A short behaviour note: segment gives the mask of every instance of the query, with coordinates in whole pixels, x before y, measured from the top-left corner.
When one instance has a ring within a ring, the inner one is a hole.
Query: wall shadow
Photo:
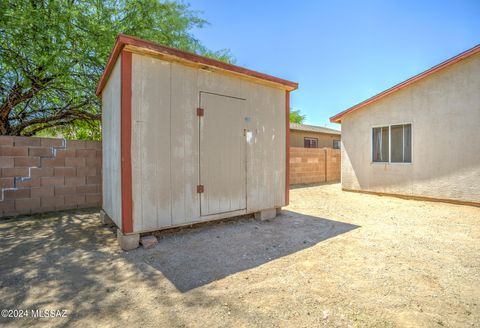
[[[139,291],[147,287],[162,293],[156,301],[160,308],[173,308],[178,301],[177,291],[184,293],[190,290],[189,300],[207,309],[221,301],[222,296],[213,297],[195,288],[313,246],[322,241],[352,230],[359,226],[284,210],[275,220],[259,221],[244,218],[206,225],[202,227],[164,234],[156,248],[146,250],[142,248],[129,252],[124,252],[119,249],[113,230],[101,225],[97,209],[59,212],[0,221],[0,304],[7,309],[22,309],[63,308],[62,303],[69,311],[68,317],[56,320],[55,326],[77,326],[79,321],[94,316],[97,322],[109,322],[114,318],[119,318],[125,308],[136,308],[139,300],[126,292],[138,287]],[[182,324],[182,318],[174,313],[164,319],[170,326]],[[0,324],[20,324],[20,319],[0,318]],[[35,318],[23,318],[21,324],[25,326],[39,324]],[[239,305],[236,310],[242,312],[245,320],[253,320]],[[249,323],[254,326],[256,320]]]
[[[165,235],[159,238],[159,245],[153,249],[147,250],[140,248],[130,252],[125,256],[134,262],[144,262],[162,273],[180,292],[186,292],[232,274],[253,268],[290,254],[306,249],[328,239],[350,231],[359,227],[355,225],[289,211],[283,211],[275,219],[266,221],[259,221],[251,219],[240,219],[188,230],[179,233]]]
[[[105,268],[103,264],[117,257],[121,250],[111,252],[114,241],[113,232],[102,227],[98,214],[98,209],[87,209],[34,215],[0,221],[0,304],[6,309],[44,309],[52,303],[62,303],[71,304],[76,313],[69,313],[68,318],[60,320],[64,326],[77,317],[82,317],[96,312],[88,307],[92,304],[101,304],[109,295],[107,287],[94,277],[104,274]],[[0,318],[0,325],[15,322],[26,326],[37,323],[33,317],[19,319],[11,318]],[[32,288],[44,287],[45,294],[39,297],[32,297]],[[112,313],[116,313],[116,307],[122,304],[113,302],[107,306]]]

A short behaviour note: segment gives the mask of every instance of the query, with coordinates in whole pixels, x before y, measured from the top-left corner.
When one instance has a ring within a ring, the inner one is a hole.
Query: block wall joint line
[[[2,188],[0,194],[0,201],[4,202],[5,198],[4,199],[5,191],[15,191],[21,189],[30,189],[30,187],[18,188],[17,185],[17,181],[23,182],[26,181],[30,181],[32,177],[31,176],[31,169],[36,168],[42,168],[41,163],[40,166],[34,166],[28,167],[28,176],[13,177],[13,188]],[[42,157],[44,158],[51,159],[55,159],[57,155],[57,150],[62,150],[66,149],[66,139],[64,138],[60,140],[62,140],[62,146],[58,147],[46,147],[52,149],[52,157]]]

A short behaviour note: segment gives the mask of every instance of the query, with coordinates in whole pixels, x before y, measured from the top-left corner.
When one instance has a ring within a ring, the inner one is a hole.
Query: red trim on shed
[[[122,229],[123,233],[129,233],[133,232],[133,207],[132,184],[131,144],[132,120],[132,62],[132,52],[121,51],[121,141],[121,161],[122,213]]]
[[[209,58],[165,46],[149,41],[144,40],[131,36],[121,34],[117,37],[115,45],[96,89],[96,95],[99,96],[103,89],[114,66],[116,59],[125,45],[130,45],[151,50],[158,53],[174,57],[196,63],[233,72],[255,78],[268,81],[282,85],[292,90],[298,89],[298,83],[293,82],[282,79],[258,72]]]
[[[480,44],[474,47],[431,68],[419,74],[414,76],[409,79],[394,86],[354,106],[349,108],[330,118],[331,123],[341,123],[342,118],[346,115],[354,111],[364,107],[385,97],[388,95],[406,87],[416,82],[448,67],[462,60],[475,54],[480,52]]]
[[[289,205],[289,186],[290,158],[290,92],[286,90],[285,98],[286,124],[286,166],[285,189],[285,206]]]

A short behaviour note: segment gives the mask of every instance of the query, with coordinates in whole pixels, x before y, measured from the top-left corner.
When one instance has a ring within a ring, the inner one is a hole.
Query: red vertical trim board
[[[122,193],[121,197],[122,201],[122,229],[123,233],[129,233],[133,232],[133,220],[132,215],[133,211],[132,184],[131,144],[132,124],[132,111],[131,107],[132,97],[132,53],[122,50],[121,55],[121,141],[121,181]]]
[[[289,183],[290,161],[290,91],[286,91],[285,101],[286,121],[286,165],[285,170],[286,174],[285,179],[285,206],[289,205]]]

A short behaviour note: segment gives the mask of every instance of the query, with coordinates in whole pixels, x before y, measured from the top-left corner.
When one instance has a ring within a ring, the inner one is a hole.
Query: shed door
[[[226,96],[200,92],[200,106],[204,111],[204,115],[200,119],[200,184],[205,187],[200,199],[200,211],[202,216],[228,212],[246,208],[246,144],[243,126],[245,100]]]

